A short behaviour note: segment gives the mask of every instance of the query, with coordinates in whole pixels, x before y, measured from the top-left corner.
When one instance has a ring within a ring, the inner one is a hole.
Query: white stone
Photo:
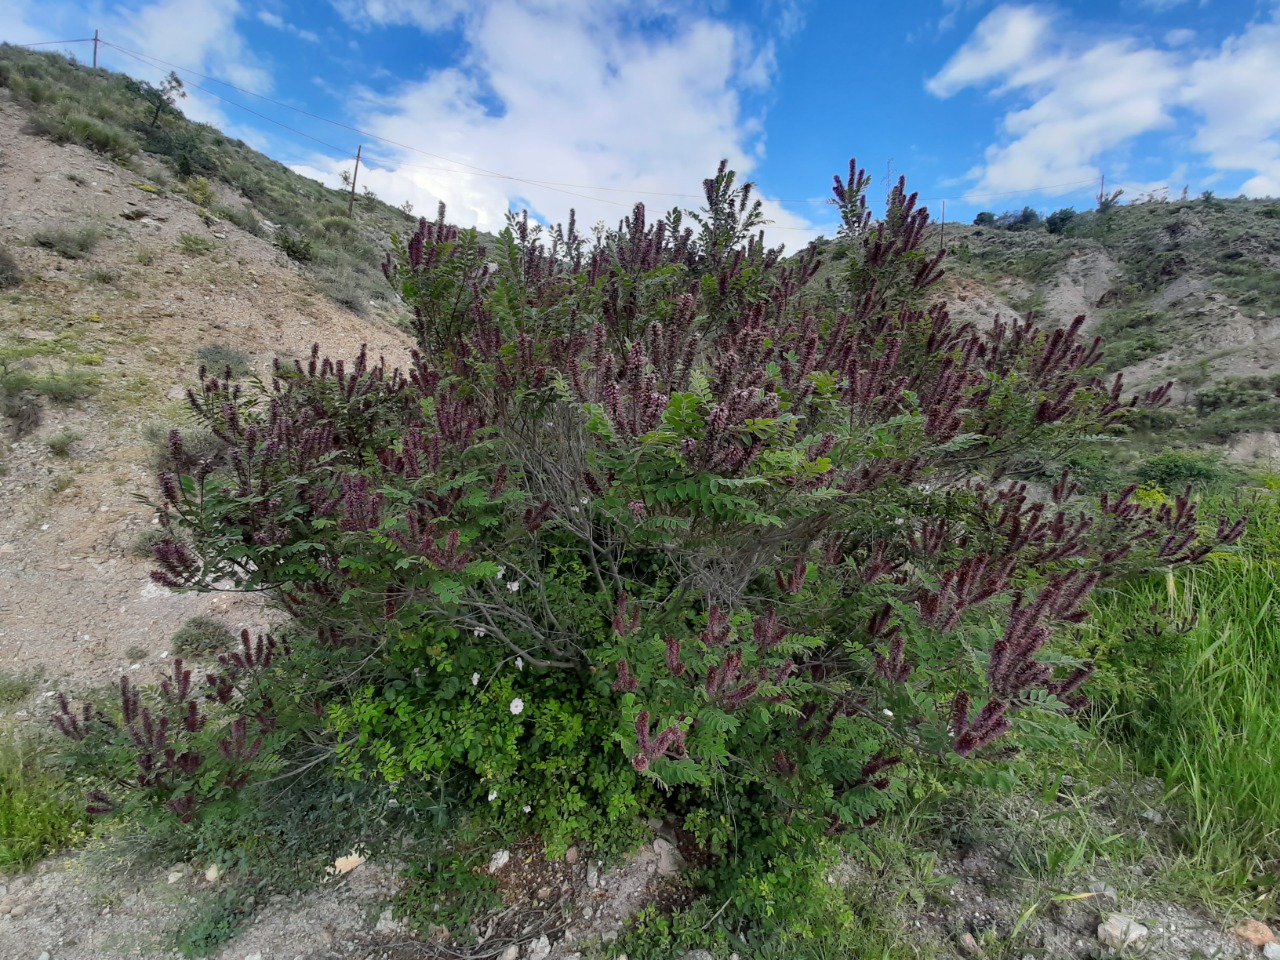
[[[526,955],[527,960],[545,960],[551,954],[551,945],[547,936],[543,934],[529,946]]]
[[[211,883],[216,882],[221,875],[221,871],[219,865],[215,863],[209,866],[205,872],[205,880]]]
[[[503,849],[495,852],[490,859],[488,870],[490,874],[494,874],[501,870],[510,860],[511,855],[508,850]]]
[[[1133,945],[1149,933],[1148,928],[1129,917],[1118,914],[1113,914],[1103,923],[1099,925],[1097,934],[1100,942],[1113,949],[1120,950]]]
[[[519,948],[513,944],[506,948],[500,956],[498,960],[518,960],[519,954]]]
[[[1262,952],[1263,957],[1267,960],[1280,960],[1280,942],[1273,941],[1264,945]]]
[[[658,873],[662,876],[671,876],[679,872],[683,864],[683,859],[671,842],[664,838],[659,837],[653,841],[653,849],[658,857]]]

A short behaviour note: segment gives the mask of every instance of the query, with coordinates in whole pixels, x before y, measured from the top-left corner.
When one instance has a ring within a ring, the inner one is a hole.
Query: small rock
[[[1255,947],[1262,947],[1269,943],[1275,942],[1276,938],[1274,932],[1266,925],[1256,920],[1248,919],[1239,923],[1232,929],[1232,933],[1241,940]]]
[[[127,908],[135,906],[138,900],[138,894],[134,893],[129,896],[123,901],[123,905]]]
[[[658,865],[657,869],[660,876],[671,876],[679,872],[684,863],[682,858],[672,843],[666,839],[659,837],[653,841],[653,849],[658,857]]]
[[[576,862],[578,858],[578,851],[575,845],[568,848],[565,854],[565,860],[567,864],[572,864]]]
[[[380,933],[394,933],[398,932],[403,928],[403,924],[394,918],[392,908],[388,907],[382,911],[374,928],[375,932]]]
[[[518,960],[519,954],[519,948],[513,944],[506,948],[500,956],[498,960]]]
[[[489,874],[495,874],[503,868],[510,861],[511,855],[508,850],[503,849],[495,852],[492,856],[489,863],[488,870]]]
[[[964,932],[958,938],[958,943],[960,951],[966,956],[973,957],[981,957],[983,953],[982,949],[971,932]]]
[[[1154,809],[1148,809],[1142,813],[1142,817],[1155,824],[1159,824],[1163,822],[1164,818],[1163,814],[1159,811]]]
[[[9,915],[16,919],[26,914],[27,910],[26,905],[19,904],[13,907]]]
[[[536,893],[537,900],[546,901],[551,899],[555,892],[553,888],[549,886],[545,886],[538,889]]]
[[[1101,943],[1116,950],[1120,950],[1133,945],[1149,933],[1148,928],[1129,917],[1117,914],[1113,914],[1103,923],[1099,925],[1097,933],[1098,938]]]
[[[529,946],[526,955],[526,960],[545,960],[551,954],[551,945],[548,937],[544,933]]]
[[[50,955],[48,951],[42,951],[39,955],[38,960],[50,960]]]
[[[599,871],[597,865],[593,862],[589,862],[587,866],[586,878],[589,888],[594,889],[599,885]]]
[[[6,901],[0,902],[0,916],[9,915],[14,908],[14,904],[10,901]]]
[[[262,956],[261,952],[255,952],[246,955],[244,960],[262,960]]]
[[[1262,956],[1268,960],[1280,960],[1280,942],[1272,941],[1263,946]]]
[[[219,865],[215,863],[209,866],[205,872],[205,880],[211,883],[216,882],[221,875],[221,871]]]
[[[687,952],[682,958],[682,960],[715,960],[714,956],[708,951],[701,949]]]
[[[184,878],[185,873],[181,871],[176,870],[168,872],[166,879],[168,884],[174,884],[179,882]]]

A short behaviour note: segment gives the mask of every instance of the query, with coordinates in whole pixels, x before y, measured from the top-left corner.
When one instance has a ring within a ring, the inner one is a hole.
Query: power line
[[[21,44],[15,46],[30,47],[52,45],[61,45],[77,43],[87,43],[94,42],[94,38],[85,38],[83,39],[52,41],[37,42]]]
[[[426,156],[455,166],[443,167],[392,161],[384,157],[381,162],[395,167],[493,178],[542,188],[591,201],[626,208],[629,204],[573,191],[584,190],[686,199],[701,199],[702,195],[542,180],[505,174],[418,148],[324,116],[185,67],[97,38],[39,42],[20,45],[28,47],[63,44],[98,42],[154,69],[164,66],[187,75],[211,82],[312,119],[397,148]],[[202,85],[189,81],[189,85],[227,104],[342,155],[348,155],[348,150],[307,133],[228,98]],[[1017,190],[923,198],[925,202],[961,201],[1028,194],[1093,183],[1091,179],[1044,185]],[[833,205],[835,201],[825,198],[777,198],[774,203]],[[814,228],[771,225],[771,229],[809,232]]]

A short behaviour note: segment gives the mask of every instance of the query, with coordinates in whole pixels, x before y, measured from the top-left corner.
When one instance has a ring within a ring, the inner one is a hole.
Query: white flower
[[[480,679],[480,673],[476,672],[472,674],[471,681],[473,686],[478,686]]]
[[[498,792],[495,788],[490,791],[488,795],[488,801],[493,802],[498,798]]]
[[[582,497],[580,500],[580,504],[584,506],[589,504],[590,500],[586,497]]]
[[[481,627],[476,627],[473,631],[473,635],[477,637],[482,637],[486,636],[486,632],[485,628]]]
[[[888,718],[892,718],[894,715],[892,711],[888,709],[884,709],[881,713]]]
[[[522,698],[517,697],[512,700],[509,706],[510,712],[514,715],[518,715],[522,713],[524,708],[524,702]]]
[[[513,580],[507,584],[508,591],[515,593],[520,589],[520,582],[517,580]]]
[[[522,657],[518,656],[515,660],[515,666],[518,671],[522,671],[524,664]]]
[[[497,579],[502,580],[505,574],[505,566],[499,566],[496,576]]]
[[[531,813],[531,806],[527,804],[523,806],[522,810],[527,814]]]

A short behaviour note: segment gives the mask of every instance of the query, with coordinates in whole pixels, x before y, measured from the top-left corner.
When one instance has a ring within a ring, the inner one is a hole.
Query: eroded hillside
[[[227,597],[177,596],[148,582],[149,562],[135,554],[135,546],[154,520],[152,511],[134,496],[152,494],[159,437],[185,420],[185,388],[194,382],[200,358],[245,355],[254,373],[267,374],[275,358],[305,357],[318,338],[337,355],[354,356],[362,344],[399,362],[408,344],[384,315],[352,313],[319,292],[313,279],[270,242],[225,221],[206,222],[194,202],[176,191],[159,162],[139,158],[133,171],[76,145],[60,145],[21,132],[24,114],[0,93],[0,241],[17,262],[22,282],[0,294],[0,364],[34,388],[28,392],[43,409],[39,426],[29,430],[7,417],[0,483],[0,651],[11,670],[42,668],[51,676],[96,682],[164,652],[175,629],[196,612],[217,611],[233,626],[259,626],[261,617],[251,601]],[[243,201],[217,183],[218,200],[226,205]]]

